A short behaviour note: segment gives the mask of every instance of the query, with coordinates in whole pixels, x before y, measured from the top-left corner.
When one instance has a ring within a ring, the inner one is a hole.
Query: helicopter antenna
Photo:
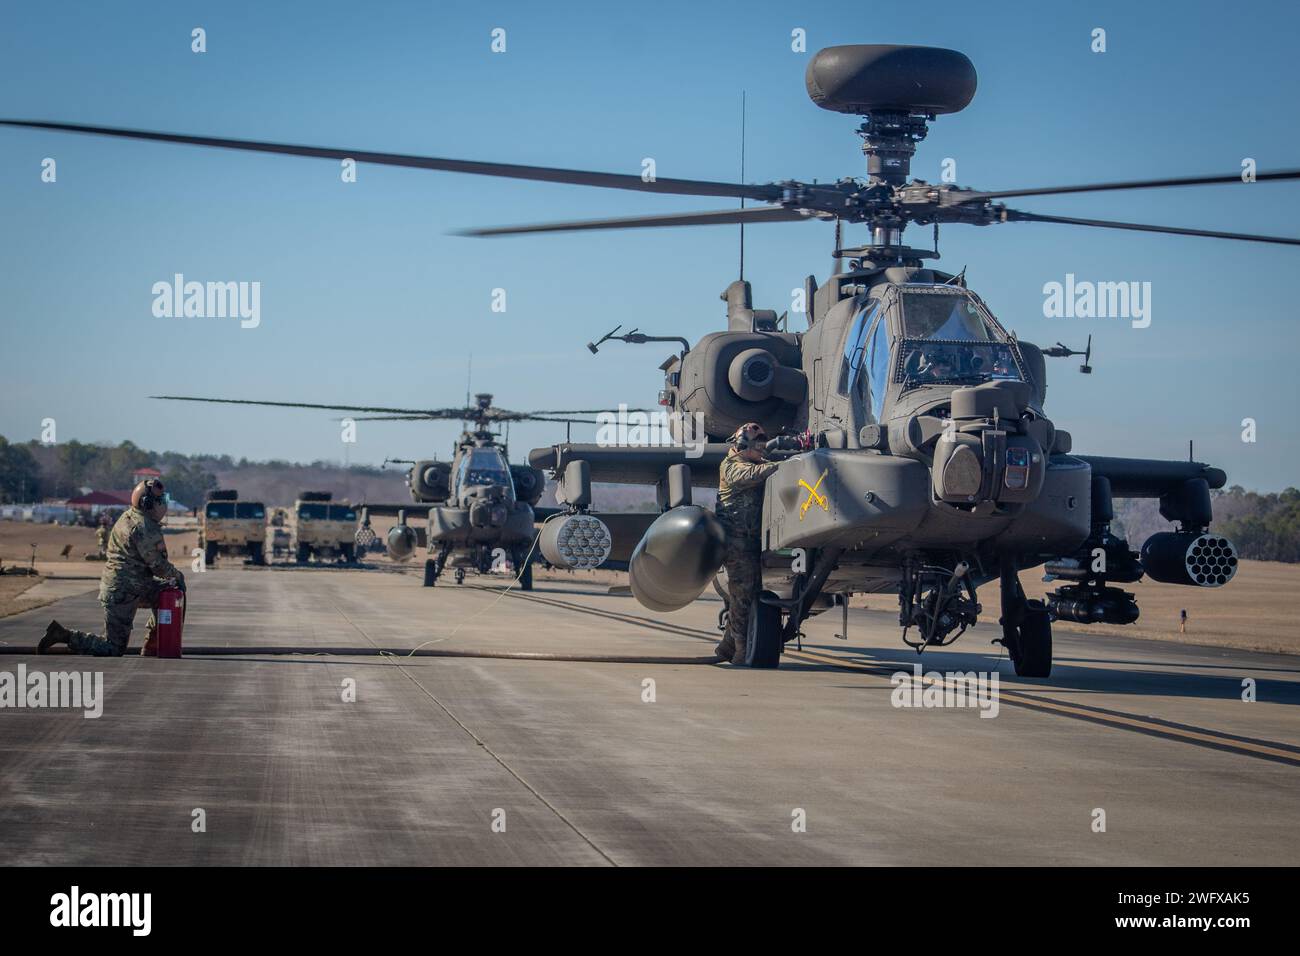
[[[746,91],[742,89],[741,131],[740,144],[740,183],[745,183],[745,152],[746,130]],[[739,255],[739,280],[744,281],[744,250],[745,229],[743,219],[739,225],[740,232]],[[740,201],[740,209],[745,209],[745,197],[741,194]]]
[[[834,248],[835,263],[833,270],[833,275],[839,275],[843,270],[843,257],[839,255],[841,250],[842,238],[842,220],[837,217],[835,221]]]

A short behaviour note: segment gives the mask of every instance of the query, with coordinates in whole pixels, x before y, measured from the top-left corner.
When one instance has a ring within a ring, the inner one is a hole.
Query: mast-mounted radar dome
[[[814,55],[806,71],[806,88],[811,99],[820,107],[837,112],[865,115],[881,111],[932,114],[955,113],[965,108],[973,98],[978,82],[973,63],[961,52],[941,48],[901,45],[840,45],[822,49]]]

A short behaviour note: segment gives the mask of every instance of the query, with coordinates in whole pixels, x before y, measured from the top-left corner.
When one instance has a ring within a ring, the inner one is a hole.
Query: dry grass
[[[1076,624],[1058,621],[1054,627],[1067,631],[1274,652],[1300,654],[1300,565],[1242,560],[1237,577],[1222,588],[1196,588],[1156,583],[1146,580],[1123,588],[1134,593],[1142,615],[1135,624],[1125,626]],[[980,622],[996,624],[1000,605],[1000,589],[996,581],[980,587],[978,597],[984,609]],[[1029,597],[1039,597],[1068,582],[1043,583],[1040,570],[1021,572],[1022,585]],[[853,601],[853,605],[892,610],[897,608],[896,598],[881,595]],[[1188,615],[1186,634],[1179,633],[1179,614],[1185,608]]]

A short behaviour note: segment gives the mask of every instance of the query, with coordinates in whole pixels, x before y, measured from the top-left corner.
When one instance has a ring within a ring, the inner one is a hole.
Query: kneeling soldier
[[[45,653],[55,644],[67,644],[73,653],[98,656],[120,656],[126,651],[137,608],[152,608],[160,592],[167,587],[184,587],[184,576],[168,559],[161,524],[167,509],[166,497],[162,481],[149,479],[139,483],[132,492],[130,509],[122,514],[109,535],[99,597],[105,613],[105,637],[65,628],[56,621],[52,621],[38,647],[38,653]],[[148,627],[151,641],[157,624],[151,614]]]

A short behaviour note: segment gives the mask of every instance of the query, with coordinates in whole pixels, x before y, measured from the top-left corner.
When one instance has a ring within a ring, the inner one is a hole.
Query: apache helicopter
[[[314,409],[358,413],[356,421],[460,421],[468,425],[456,441],[451,461],[401,460],[408,467],[406,481],[412,500],[409,504],[360,503],[355,506],[361,516],[357,540],[374,539],[369,520],[374,515],[397,516],[385,540],[389,557],[396,561],[408,561],[419,548],[427,548],[423,585],[432,587],[445,569],[453,568],[456,582],[462,583],[468,569],[483,574],[502,568],[508,558],[524,590],[532,590],[535,525],[560,511],[536,507],[545,489],[545,475],[536,467],[508,462],[508,447],[491,428],[520,421],[598,424],[595,420],[565,416],[598,414],[600,410],[562,410],[519,412],[493,407],[491,394],[480,393],[464,408],[414,409],[154,395],[154,399]],[[426,515],[426,527],[408,525],[407,515]],[[572,566],[588,566],[580,554]]]
[[[937,116],[964,110],[976,93],[976,69],[960,52],[925,47],[848,44],[820,50],[809,62],[804,82],[815,105],[859,117],[868,177],[821,184],[793,181],[752,184],[661,178],[36,121],[0,121],[4,125],[657,193],[738,198],[740,209],[470,229],[462,235],[489,236],[628,228],[819,220],[836,223],[836,269],[825,284],[805,280],[810,326],[805,332],[783,331],[774,312],[754,309],[749,283],[739,280],[726,289],[727,326],[666,360],[660,402],[673,413],[683,445],[675,448],[617,448],[567,443],[531,452],[529,464],[558,476],[566,509],[543,526],[539,545],[547,560],[564,567],[628,552],[631,589],[644,606],[663,611],[684,607],[716,579],[724,536],[712,512],[691,503],[692,484],[715,486],[726,439],[742,422],[757,421],[773,436],[769,451],[785,459],[766,485],[762,533],[765,588],[750,616],[749,664],[774,668],[806,618],[858,593],[898,592],[904,639],[918,650],[955,641],[981,614],[976,587],[1000,579],[1002,640],[1020,676],[1050,674],[1052,620],[1126,624],[1139,616],[1134,596],[1119,586],[1142,578],[1189,586],[1222,586],[1236,573],[1237,557],[1231,542],[1211,532],[1211,491],[1226,484],[1225,472],[1201,463],[1074,455],[1070,435],[1045,416],[1046,356],[1077,354],[1063,345],[1044,350],[1008,332],[960,275],[933,269],[939,224],[1049,223],[1295,245],[1300,239],[1039,214],[1006,207],[1006,198],[1242,182],[1239,174],[986,191],[909,179],[911,156]],[[622,517],[621,527],[592,513],[591,481],[654,483],[662,514]],[[1137,552],[1110,530],[1114,497],[1151,497],[1179,530],[1154,534]],[[1042,602],[1026,599],[1018,572],[1040,565],[1066,583]],[[935,249],[906,247],[901,239],[908,224],[934,225]],[[867,225],[869,242],[840,248],[841,223]],[[1300,180],[1300,169],[1258,173],[1255,182]],[[677,338],[633,333],[613,338],[635,343]]]

